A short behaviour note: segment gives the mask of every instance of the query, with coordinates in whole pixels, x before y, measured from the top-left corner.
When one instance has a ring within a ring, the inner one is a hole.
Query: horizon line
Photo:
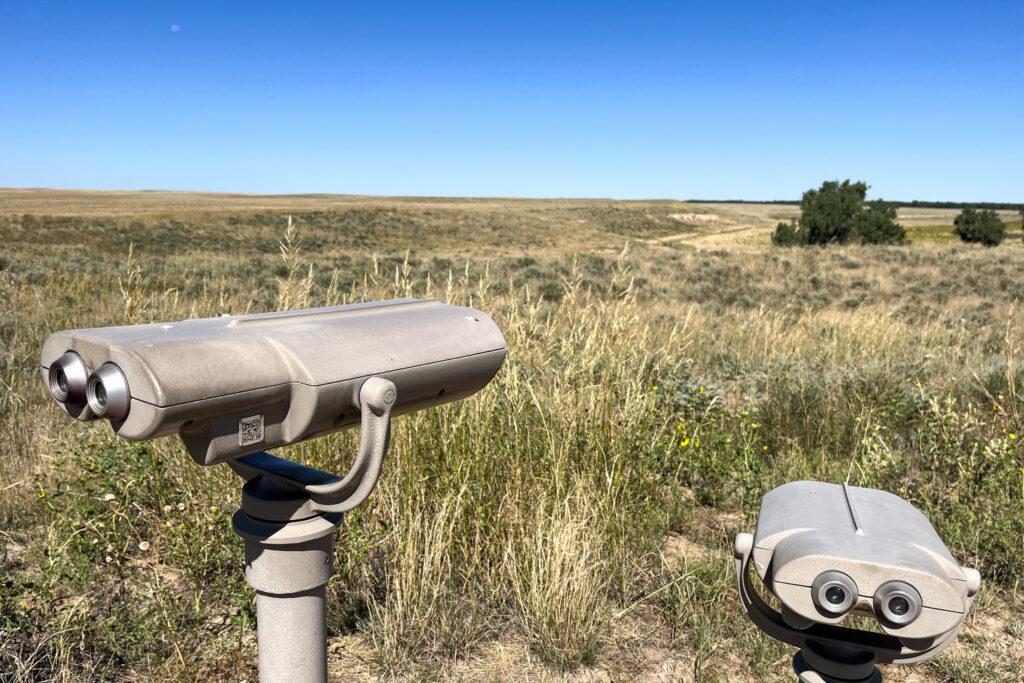
[[[0,186],[0,191],[29,192],[108,193],[155,193],[178,194],[295,198],[324,197],[398,199],[439,199],[481,201],[598,201],[631,202],[659,202],[741,204],[800,204],[801,199],[741,199],[652,197],[636,198],[627,198],[592,196],[554,196],[500,195],[432,195],[410,194],[377,194],[334,192],[262,192],[223,190],[170,189],[158,188],[97,188],[32,186],[28,187]],[[1024,209],[1024,201],[986,201],[930,199],[895,200],[883,199],[888,203],[906,206],[917,204],[947,205],[951,207],[960,206],[1001,206]]]

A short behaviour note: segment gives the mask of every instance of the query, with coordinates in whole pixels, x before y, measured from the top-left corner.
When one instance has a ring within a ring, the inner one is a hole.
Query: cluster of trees
[[[901,244],[906,242],[905,230],[897,221],[897,204],[879,200],[865,202],[868,186],[863,181],[824,181],[820,188],[807,190],[802,196],[800,217],[793,221],[779,223],[772,237],[773,243],[779,246],[845,244],[851,242],[866,244]],[[1006,238],[1006,226],[993,208],[964,207],[955,220],[953,232],[964,242],[979,243],[988,246],[997,246]],[[1024,208],[1019,209],[1024,223]]]
[[[898,207],[927,208],[960,209],[968,207],[979,209],[1008,210],[1018,210],[1024,215],[1024,204],[1004,202],[974,202],[970,203],[960,202],[929,201],[925,200],[915,200],[911,201],[900,201],[894,202]]]
[[[779,223],[773,236],[773,242],[777,245],[810,245],[843,244],[853,242],[876,244],[900,244],[906,241],[905,230],[896,220],[896,205],[879,200],[865,203],[868,185],[861,181],[825,181],[819,189],[810,189],[802,195],[800,218],[792,222]]]

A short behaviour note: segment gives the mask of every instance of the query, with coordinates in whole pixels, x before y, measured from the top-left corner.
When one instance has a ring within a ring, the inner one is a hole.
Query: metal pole
[[[342,520],[342,513],[312,513],[308,492],[263,476],[248,480],[243,488],[242,507],[233,518],[234,529],[245,541],[246,579],[256,592],[257,628],[259,655],[259,676],[262,683],[297,682],[326,683],[327,675],[325,607],[327,582],[332,573],[331,555],[335,531]]]
[[[326,591],[325,585],[305,592],[283,596],[257,592],[256,603],[258,631],[260,681],[327,681],[325,605]]]
[[[372,376],[360,385],[359,394],[362,427],[359,450],[349,473],[344,478],[262,452],[229,461],[230,467],[246,481],[242,490],[242,505],[233,518],[234,529],[245,541],[246,579],[256,592],[260,679],[263,683],[292,682],[327,682],[325,607],[326,584],[333,572],[331,564],[334,535],[346,512],[361,504],[376,486],[388,442],[391,410],[398,396],[393,382]]]

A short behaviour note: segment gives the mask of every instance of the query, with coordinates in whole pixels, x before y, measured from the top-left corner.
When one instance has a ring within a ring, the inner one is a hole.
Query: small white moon
[[[171,32],[175,33],[180,32],[182,29],[181,25],[173,24],[170,28]]]

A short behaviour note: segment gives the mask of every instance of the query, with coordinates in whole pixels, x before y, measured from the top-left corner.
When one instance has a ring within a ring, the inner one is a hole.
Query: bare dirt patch
[[[720,217],[716,214],[710,213],[673,213],[666,216],[670,219],[681,223],[690,224],[703,224],[714,223],[720,221]]]

